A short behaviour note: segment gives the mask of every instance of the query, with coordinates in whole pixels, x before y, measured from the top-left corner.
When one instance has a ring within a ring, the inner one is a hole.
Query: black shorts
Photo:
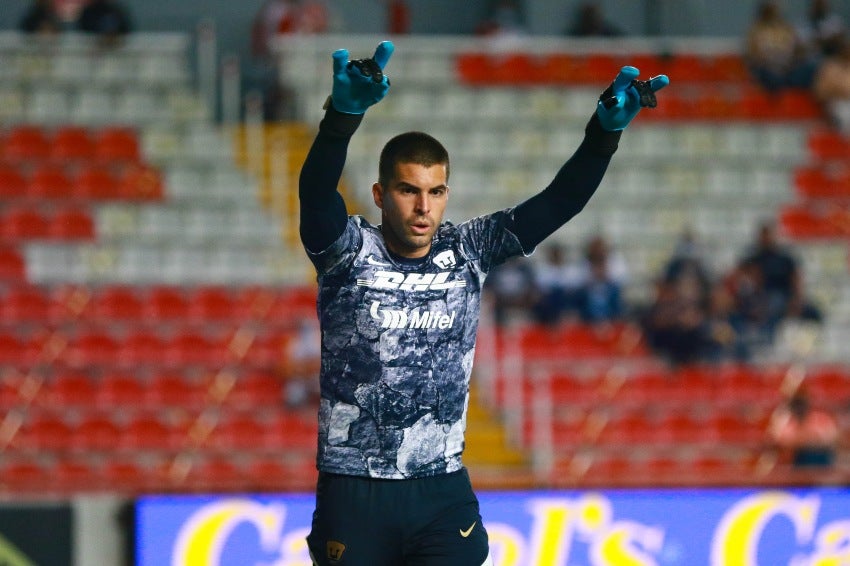
[[[488,536],[481,519],[478,501],[472,489],[466,469],[452,473],[425,478],[402,480],[386,480],[324,473],[320,473],[317,486],[316,508],[313,515],[312,530],[306,539],[315,563],[321,566],[481,566],[488,557]]]

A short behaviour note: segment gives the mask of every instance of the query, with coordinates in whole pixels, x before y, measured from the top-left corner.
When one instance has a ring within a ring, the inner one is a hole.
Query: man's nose
[[[416,202],[416,211],[420,213],[425,213],[429,212],[430,208],[430,199],[428,193],[424,193],[417,196]]]

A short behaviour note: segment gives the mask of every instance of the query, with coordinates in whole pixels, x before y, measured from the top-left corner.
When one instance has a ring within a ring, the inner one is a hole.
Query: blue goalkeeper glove
[[[643,107],[655,108],[656,104],[655,93],[669,84],[669,78],[665,75],[659,75],[651,78],[647,81],[636,80],[640,72],[635,67],[624,66],[612,83],[600,96],[597,106],[597,114],[603,129],[610,131],[623,131]]]
[[[333,84],[331,98],[333,106],[337,111],[349,114],[364,114],[368,108],[381,100],[387,94],[390,84],[388,77],[382,73],[395,48],[391,41],[383,41],[377,47],[372,59],[349,60],[349,52],[345,49],[336,50],[332,55],[333,59]]]

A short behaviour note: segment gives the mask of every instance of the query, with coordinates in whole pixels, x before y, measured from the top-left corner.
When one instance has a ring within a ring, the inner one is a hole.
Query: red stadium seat
[[[20,125],[12,128],[8,133],[2,148],[2,157],[7,160],[14,161],[26,161],[33,162],[46,160],[50,153],[50,140],[48,135],[41,127],[29,125]]]
[[[193,464],[189,471],[182,488],[191,491],[224,491],[243,490],[247,485],[245,474],[238,465],[231,460],[224,458],[208,458]]]
[[[69,199],[74,197],[74,186],[71,178],[63,165],[48,164],[44,164],[35,169],[29,178],[27,189],[27,195],[32,198],[37,199]]]
[[[80,407],[89,407],[93,404],[97,387],[94,379],[85,373],[70,371],[57,374],[47,386],[46,402],[57,408]]]
[[[94,398],[94,402],[99,408],[106,409],[137,406],[144,399],[145,387],[141,380],[132,375],[119,373],[109,373],[101,379]]]
[[[83,199],[100,201],[121,198],[120,187],[120,180],[109,167],[93,164],[80,169],[73,181],[75,194]]]
[[[188,316],[190,320],[203,322],[212,321],[233,320],[237,312],[237,304],[227,289],[216,287],[199,287],[189,292],[188,301]]]
[[[56,162],[79,161],[87,161],[94,158],[94,146],[92,138],[88,129],[78,126],[63,126],[56,129],[52,136],[49,157]]]
[[[178,450],[187,445],[188,438],[184,426],[171,426],[157,417],[143,415],[130,420],[122,429],[116,448],[120,451],[169,453]]]
[[[94,221],[88,212],[80,209],[72,208],[68,208],[56,211],[50,219],[48,237],[59,240],[93,240],[95,237],[95,228]]]
[[[197,366],[213,368],[220,368],[227,364],[230,359],[226,341],[217,337],[210,337],[200,332],[188,331],[182,331],[166,340],[160,355],[163,363],[170,367],[180,368],[191,366]]]
[[[265,428],[261,445],[271,448],[284,447],[315,450],[318,426],[313,417],[309,419],[296,414],[286,413],[279,413],[274,416]]]
[[[5,210],[2,218],[0,218],[0,235],[4,239],[9,241],[20,242],[35,239],[43,239],[48,237],[49,233],[49,225],[48,221],[45,217],[38,209],[33,208],[19,207]]]
[[[153,332],[143,330],[140,330],[129,333],[121,342],[118,348],[116,360],[117,364],[121,367],[130,369],[142,366],[161,363],[160,359],[166,346],[166,342]]]
[[[101,451],[101,452],[112,451],[118,444],[120,433],[119,428],[113,421],[106,417],[98,416],[91,416],[86,418],[74,428],[70,446],[73,450],[86,452]]]
[[[16,249],[0,245],[0,281],[7,282],[22,282],[26,277],[26,268],[23,256]]]
[[[57,417],[30,415],[29,420],[18,434],[16,445],[25,450],[57,452],[63,452],[68,450],[72,434],[72,429],[65,421]]]
[[[49,468],[35,458],[23,457],[11,457],[7,454],[0,462],[0,492],[4,492],[18,495],[32,493],[43,494],[45,487],[51,479],[51,474]]]
[[[264,425],[251,415],[241,414],[226,418],[215,427],[207,441],[213,449],[224,452],[229,453],[235,450],[249,450],[255,448],[255,439],[262,438],[264,434]]]
[[[271,373],[258,371],[237,378],[233,388],[228,394],[227,403],[238,407],[257,407],[265,405],[279,406],[281,399],[283,388],[282,380]]]
[[[164,183],[161,175],[155,168],[144,166],[132,165],[124,168],[118,177],[118,192],[123,199],[146,201],[153,201],[162,199],[164,192]]]
[[[150,290],[148,298],[144,303],[144,315],[146,319],[157,321],[174,321],[185,320],[188,315],[188,303],[186,298],[180,290],[170,287],[155,287]]]
[[[0,300],[0,320],[18,323],[28,322],[45,323],[51,316],[51,299],[37,287],[32,286],[12,287]]]
[[[206,388],[201,384],[176,374],[163,373],[153,377],[146,391],[145,405],[149,407],[157,407],[166,408],[170,407],[187,409],[203,407],[206,401]]]
[[[98,292],[93,298],[91,307],[87,314],[95,319],[106,321],[114,320],[141,321],[144,315],[143,304],[137,292],[133,288],[117,286],[118,287],[108,287]]]
[[[122,162],[138,162],[140,158],[140,149],[137,134],[132,128],[116,126],[114,127],[106,127],[95,133],[94,140],[94,148],[95,156],[99,161],[107,163]]]
[[[70,340],[63,359],[72,367],[78,368],[92,366],[111,366],[116,363],[119,343],[116,339],[106,333],[95,331],[90,331]]]
[[[51,485],[61,493],[68,493],[101,489],[101,484],[100,471],[96,463],[81,458],[79,459],[62,459],[58,460],[51,470]]]
[[[26,195],[27,191],[28,180],[21,172],[18,168],[0,165],[0,198],[9,199],[20,198]]]

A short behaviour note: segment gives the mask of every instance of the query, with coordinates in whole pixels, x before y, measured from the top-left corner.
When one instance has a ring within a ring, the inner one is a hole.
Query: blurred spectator
[[[585,2],[578,7],[572,26],[565,31],[567,35],[579,37],[614,37],[624,35],[622,30],[607,20],[601,7],[596,2]]]
[[[26,11],[19,24],[19,30],[25,33],[43,35],[51,35],[61,32],[63,27],[60,17],[56,11],[52,0],[33,0],[32,4]]]
[[[391,34],[401,35],[410,33],[410,27],[411,21],[409,3],[405,0],[388,0],[387,5],[387,31]]]
[[[527,317],[535,301],[535,291],[534,278],[528,262],[516,258],[506,262],[492,270],[486,280],[486,287],[493,302],[495,324],[503,326],[509,323],[511,319]]]
[[[490,16],[480,23],[476,30],[476,35],[495,36],[503,36],[512,37],[526,34],[520,8],[518,4],[515,0],[496,0],[495,5],[491,12]]]
[[[274,41],[282,35],[304,33],[309,29],[320,28],[327,25],[327,12],[320,7],[313,15],[305,18],[301,0],[265,0],[253,19],[250,36],[252,60],[245,70],[246,90],[259,90],[263,96],[263,114],[266,121],[278,121],[291,118],[294,111],[293,106],[294,94],[289,86],[281,82],[279,70],[280,63],[274,49]]]
[[[576,293],[582,281],[582,277],[576,264],[568,261],[568,251],[566,247],[556,241],[547,246],[544,257],[542,262],[533,264],[534,284],[536,291],[534,304],[532,308],[535,320],[545,324],[554,324],[558,322],[566,315],[577,310]]]
[[[585,251],[586,270],[575,293],[575,302],[577,310],[583,321],[593,323],[611,321],[620,319],[624,313],[622,298],[621,278],[617,275],[606,241],[599,236],[591,240]]]
[[[132,26],[129,14],[123,6],[114,0],[91,0],[83,8],[79,15],[77,22],[77,29],[82,32],[97,35],[106,42],[114,42],[132,31]]]
[[[664,267],[664,280],[670,282],[677,282],[682,276],[690,275],[697,278],[706,294],[711,286],[711,278],[695,234],[687,228],[681,235],[671,256]]]
[[[810,398],[802,387],[789,397],[783,406],[777,409],[771,419],[769,433],[779,452],[780,461],[799,468],[816,467],[828,467],[834,464],[839,431],[836,418],[826,411],[812,407]]]
[[[679,279],[668,281],[662,278],[657,282],[655,298],[643,317],[642,324],[648,343],[653,350],[674,365],[687,364],[701,360],[705,354],[707,325],[706,300],[702,285],[698,278],[689,273],[684,273]]]
[[[841,15],[832,9],[829,0],[810,0],[806,14],[806,18],[798,28],[798,33],[803,43],[808,46],[809,50],[819,57],[832,55],[838,52],[841,45],[842,38],[846,32],[845,24]]]
[[[299,321],[297,330],[288,342],[286,348],[286,356],[283,366],[285,377],[284,397],[287,404],[292,407],[302,406],[310,402],[317,401],[319,393],[319,374],[321,362],[320,333],[317,321],[305,319]]]
[[[825,58],[816,73],[813,86],[813,93],[833,125],[846,135],[850,135],[850,38],[844,36],[836,53]]]
[[[756,14],[747,31],[744,52],[745,59],[753,76],[760,85],[769,91],[777,91],[788,88],[810,88],[816,66],[816,61],[807,50],[796,30],[781,12],[778,3],[774,0],[764,0],[758,4]]]
[[[755,274],[763,289],[765,296],[768,331],[772,333],[777,323],[784,318],[790,318],[814,321],[820,321],[822,317],[821,313],[805,296],[802,273],[796,259],[789,250],[780,245],[774,224],[769,221],[759,226],[757,240],[753,248],[746,257],[746,263],[755,270]]]
[[[746,336],[740,313],[735,309],[735,300],[724,285],[715,285],[710,289],[705,322],[703,359],[714,363],[732,360],[745,362],[751,358],[751,348]]]

